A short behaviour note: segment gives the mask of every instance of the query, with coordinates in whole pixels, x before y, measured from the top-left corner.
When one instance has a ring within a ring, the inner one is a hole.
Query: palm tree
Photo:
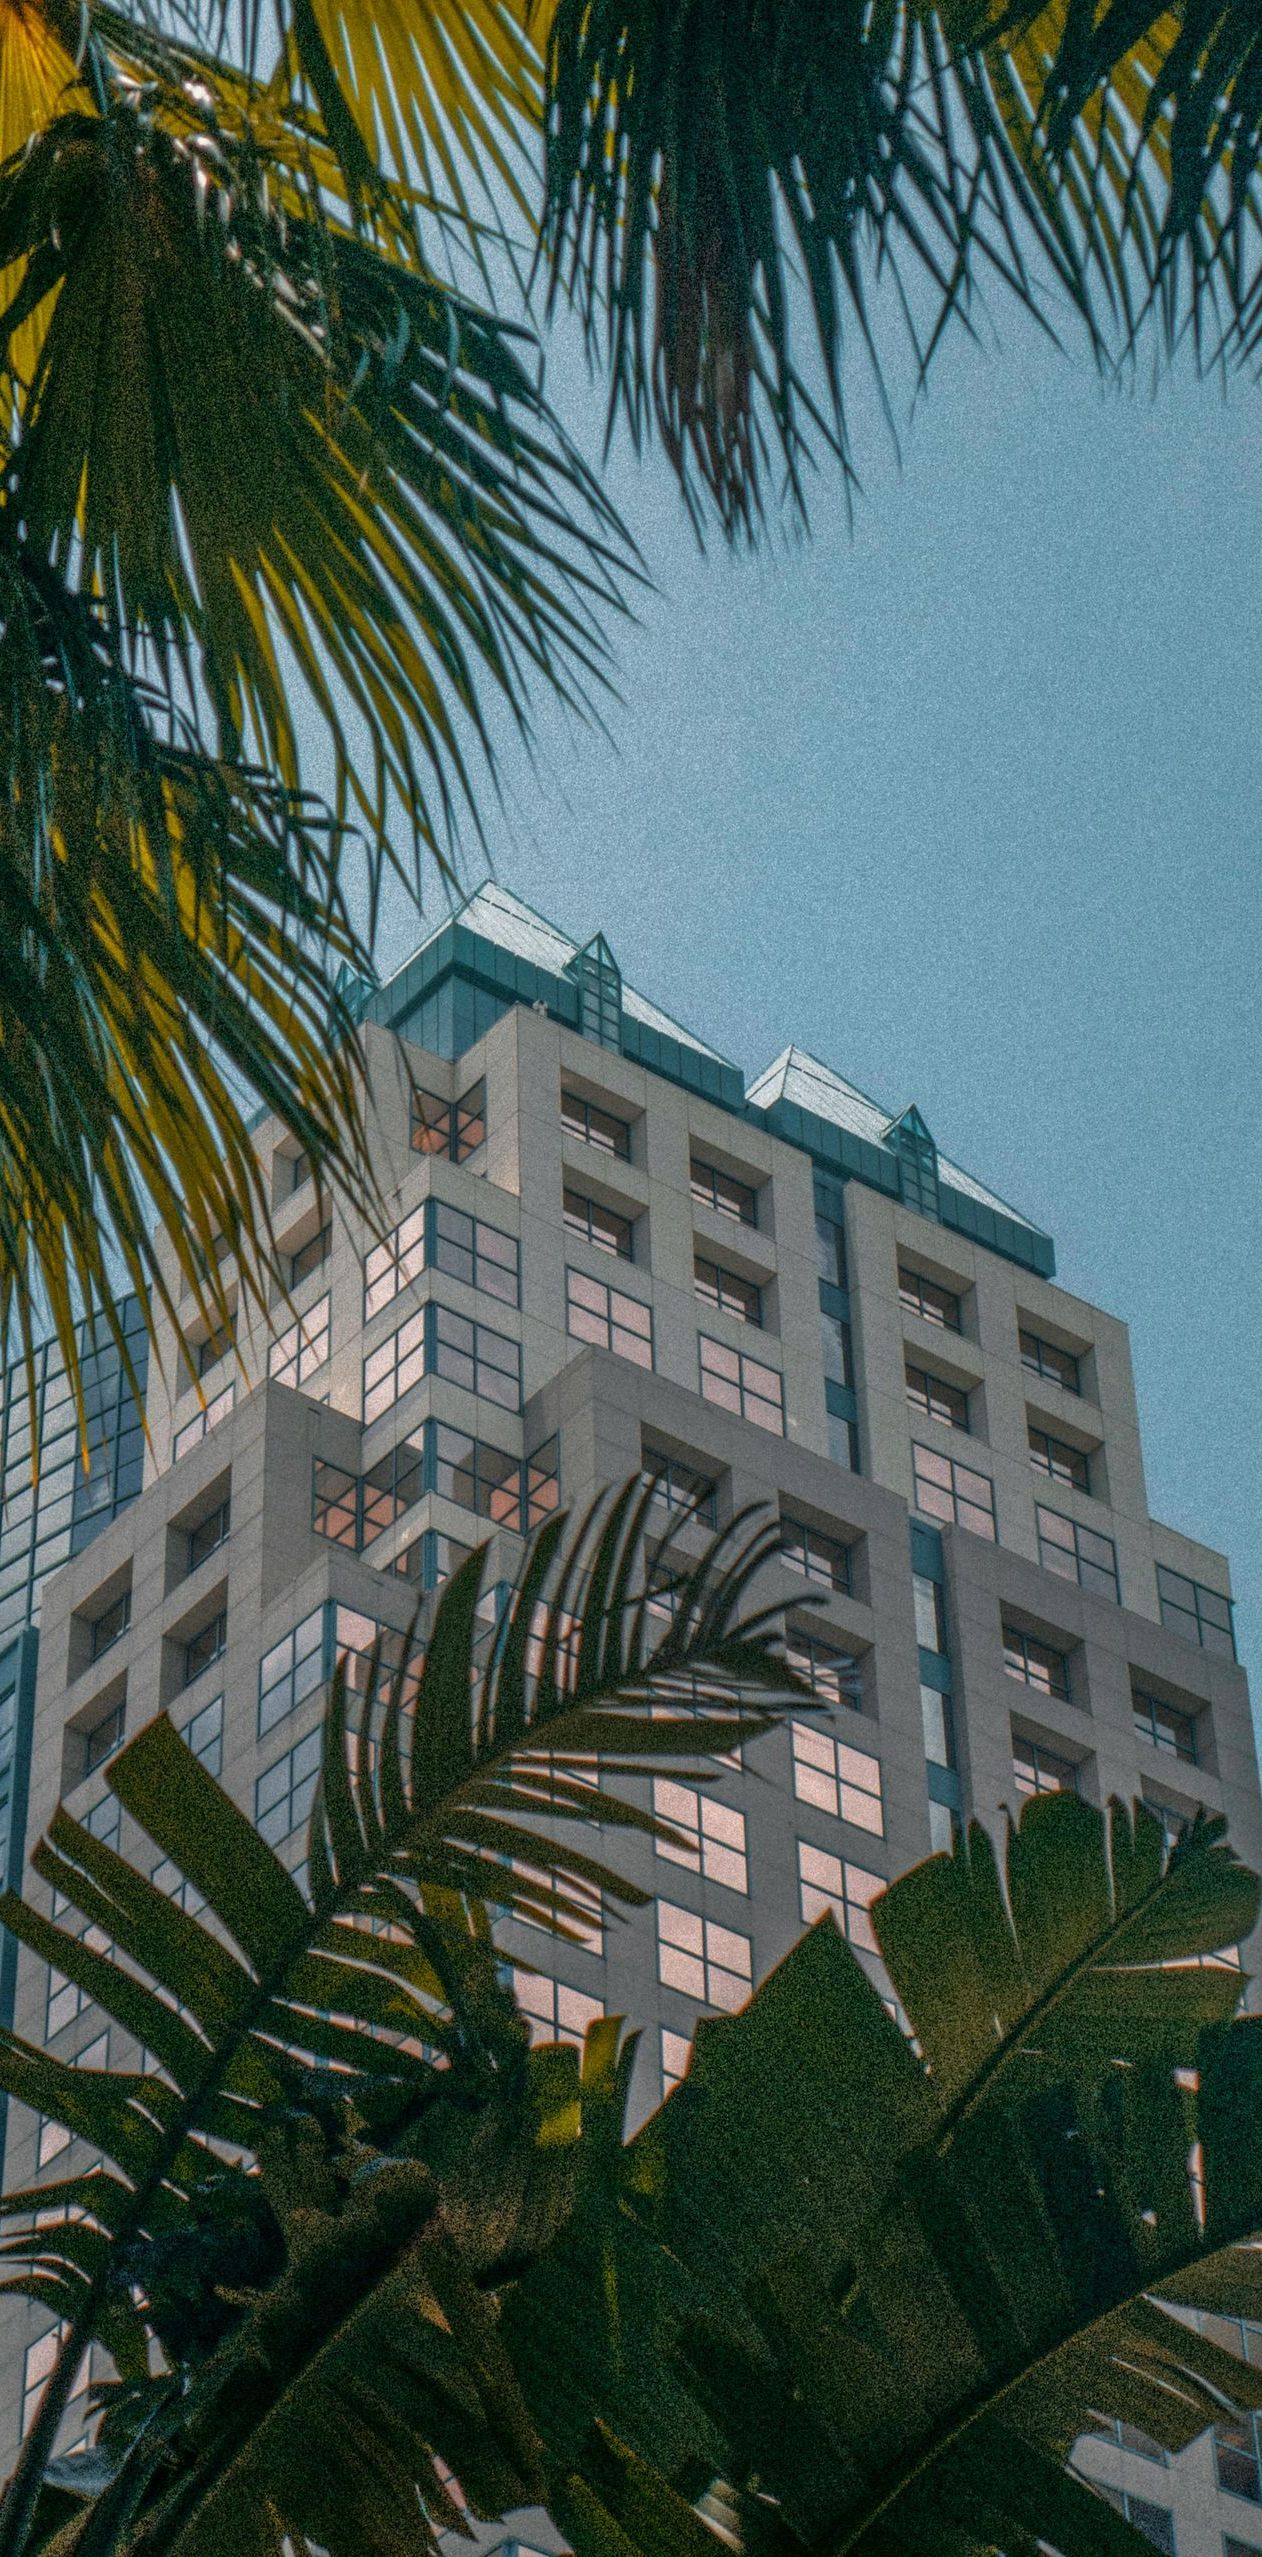
[[[749,1737],[793,1694],[747,1592],[772,1540],[743,1521],[689,1565],[644,1542],[648,1499],[633,1486],[574,1535],[554,1520],[531,1545],[491,1655],[476,1667],[480,1554],[441,1599],[423,1662],[350,1714],[344,1678],[334,1682],[303,1891],[160,1717],[111,1764],[110,1787],[182,1879],[170,1898],[62,1811],[33,1861],[102,1948],[9,1898],[3,1917],[144,2047],[124,2072],[72,2070],[10,2036],[0,2043],[0,2083],[94,2149],[96,2166],[5,2200],[11,2280],[64,2319],[63,2350],[0,2512],[3,2557],[271,2557],[287,2541],[342,2557],[412,2557],[460,2518],[543,2500],[581,2557],[713,2557],[716,2542],[777,2557],[991,2557],[1140,2557],[1146,2542],[1066,2464],[1077,2436],[1122,2417],[1173,2450],[1225,2413],[1262,2404],[1262,2376],[1199,2331],[1199,2311],[1256,2316],[1262,2306],[1258,2033],[1227,1949],[1256,1924],[1259,1888],[1208,1820],[1166,1852],[1156,1817],[1053,1795],[1025,1805],[1002,1872],[981,1830],[892,1885],[872,1912],[899,2017],[824,1918],[736,2016],[702,2022],[687,2078],[632,2139],[624,2137],[631,2047],[614,2018],[593,2026],[584,2049],[535,2048],[496,1967],[491,1909],[523,1909],[563,1932],[584,1913],[574,1885],[640,1896],[583,1850],[597,1757],[602,1821],[656,1827],[611,1780]],[[76,2368],[94,2335],[113,2355],[95,2452],[48,2461]],[[666,1577],[676,1602],[664,1636],[646,1602]]]
[[[165,1298],[158,1226],[211,1329],[228,1317],[214,1244],[226,1232],[252,1293],[284,1287],[243,1126],[253,1102],[275,1110],[328,1181],[364,1188],[348,1010],[339,971],[367,974],[383,864],[454,860],[462,815],[476,830],[498,703],[525,729],[538,684],[584,709],[607,679],[606,628],[634,563],[609,507],[547,408],[526,284],[548,312],[570,298],[609,381],[610,423],[660,437],[696,522],[752,535],[780,476],[799,509],[813,449],[848,458],[844,377],[852,345],[879,364],[891,308],[906,326],[919,375],[952,318],[971,324],[983,286],[1014,292],[1045,328],[1071,313],[1098,357],[1135,350],[1149,321],[1211,363],[1252,362],[1262,326],[1257,237],[1262,34],[1247,0],[587,0],[277,0],[274,14],[177,0],[14,0],[0,19],[0,262],[6,278],[0,535],[4,972],[0,979],[0,1320],[6,1345],[50,1320],[77,1382],[81,1319],[97,1311],[125,1350],[119,1291]]]

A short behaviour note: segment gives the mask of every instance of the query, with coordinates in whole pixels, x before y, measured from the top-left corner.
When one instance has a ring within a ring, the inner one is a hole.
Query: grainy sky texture
[[[536,775],[510,754],[511,801],[493,844],[500,879],[581,939],[603,927],[627,976],[749,1070],[794,1037],[893,1109],[915,1099],[942,1147],[1053,1233],[1061,1283],[1127,1318],[1132,1334],[1153,1512],[1231,1554],[1244,1650],[1262,1694],[1262,1551],[1258,1380],[1262,1351],[1259,828],[1262,770],[1257,582],[1262,550],[1262,393],[1239,384],[1227,402],[1185,372],[1158,393],[1110,394],[1014,320],[1001,350],[948,346],[897,465],[862,394],[856,446],[865,487],[850,532],[836,474],[820,472],[810,541],[750,560],[698,554],[664,468],[616,453],[608,480],[659,586],[620,647],[624,694],[610,745],[543,716]],[[556,404],[587,449],[599,450],[600,403],[573,362],[553,377]]]

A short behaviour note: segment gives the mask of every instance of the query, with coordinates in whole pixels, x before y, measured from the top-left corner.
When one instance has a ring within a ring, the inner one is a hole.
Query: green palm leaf
[[[875,1906],[875,1924],[916,2043],[904,2036],[828,1920],[806,1937],[739,2017],[702,2023],[689,2076],[628,2148],[612,2193],[596,2199],[505,2305],[505,2325],[547,2453],[550,2510],[582,2557],[622,2546],[651,2557],[696,2538],[692,2497],[711,2479],[728,2537],[751,2548],[958,2557],[1045,2545],[1071,2557],[1138,2551],[1139,2537],[1064,2465],[1078,2436],[1119,2414],[1176,2450],[1225,2412],[1262,2405],[1262,2377],[1171,2312],[1171,2305],[1257,2312],[1257,2251],[1243,2243],[1262,2222],[1262,2148],[1256,2103],[1262,2047],[1253,2018],[1236,2019],[1242,1977],[1217,1955],[1257,1919],[1258,1888],[1208,1821],[1164,1861],[1147,1813],[1102,1815],[1060,1796],[1026,1806],[1009,1848],[1005,1889],[981,1837],[900,1879]],[[1204,2159],[1204,2208],[1187,2164],[1197,2142]]]
[[[352,1730],[344,1663],[335,1679],[308,1846],[309,1897],[160,1716],[110,1763],[108,1785],[152,1843],[207,1905],[195,1919],[63,1811],[31,1859],[36,1872],[79,1913],[92,1941],[5,1895],[0,1916],[20,1939],[76,1982],[152,2057],[129,2076],[71,2070],[11,2034],[0,2035],[0,2086],[94,2143],[102,2165],[62,2221],[19,2222],[4,2242],[14,2287],[55,2306],[70,2334],[0,2513],[0,2551],[22,2550],[41,2469],[88,2338],[102,2333],[125,2375],[147,2368],[146,2310],[109,2275],[121,2246],[175,2242],[197,2219],[208,2172],[223,2181],[214,2143],[257,2159],[309,2064],[335,2059],[372,2109],[404,2120],[445,2093],[451,2066],[472,2067],[477,2084],[514,2083],[524,2062],[525,2030],[498,1979],[483,1900],[553,1923],[552,1892],[564,1922],[567,1883],[588,1882],[633,1904],[645,1895],[567,1838],[574,1819],[599,1816],[653,1831],[652,1815],[565,1777],[600,1751],[600,1778],[679,1759],[695,1765],[756,1732],[801,1689],[770,1650],[767,1611],[748,1606],[749,1585],[777,1551],[777,1531],[737,1521],[678,1582],[687,1590],[663,1631],[641,1599],[671,1569],[672,1548],[649,1539],[650,1491],[635,1483],[568,1536],[553,1520],[526,1561],[503,1641],[480,1676],[474,1674],[484,1548],[467,1561],[440,1601],[421,1669],[377,1675]],[[556,1666],[562,1654],[576,1662],[568,1693]],[[510,1861],[525,1844],[533,1872],[519,1876]],[[685,1681],[690,1704],[663,1710]],[[531,1641],[513,1640],[524,1610]]]

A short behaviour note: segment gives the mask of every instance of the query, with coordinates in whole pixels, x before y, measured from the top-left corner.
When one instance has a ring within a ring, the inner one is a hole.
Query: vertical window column
[[[935,1852],[950,1850],[961,1826],[963,1806],[955,1740],[951,1664],[946,1634],[945,1572],[941,1539],[937,1532],[913,1521],[909,1528],[930,1823],[931,1846]]]

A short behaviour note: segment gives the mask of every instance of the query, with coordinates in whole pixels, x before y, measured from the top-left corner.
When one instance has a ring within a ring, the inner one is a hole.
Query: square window
[[[1004,1667],[1008,1674],[1044,1694],[1068,1701],[1071,1693],[1068,1657],[1065,1653],[1016,1627],[1005,1623],[1002,1629]]]
[[[911,1268],[900,1264],[898,1270],[898,1288],[900,1301],[904,1308],[925,1321],[957,1333],[961,1332],[961,1301],[959,1295]]]
[[[748,1938],[696,1913],[659,1900],[657,1904],[659,1981],[698,2001],[729,2013],[746,2003],[752,1988],[752,1945]]]
[[[908,1362],[905,1367],[906,1395],[910,1408],[923,1416],[965,1432],[969,1431],[969,1398],[967,1393],[923,1368]]]
[[[650,1369],[654,1365],[652,1315],[649,1305],[576,1270],[566,1269],[567,1329],[571,1336],[610,1351],[642,1367]]]
[[[1086,1453],[1031,1424],[1028,1429],[1028,1440],[1031,1462],[1034,1468],[1049,1478],[1087,1494],[1091,1489],[1090,1462]]]
[[[785,1512],[781,1519],[781,1558],[787,1568],[807,1581],[836,1592],[849,1593],[852,1587],[851,1548],[838,1539]]]
[[[1018,1794],[1024,1798],[1059,1791],[1078,1792],[1080,1768],[1047,1744],[1013,1733],[1014,1784]]]
[[[761,1292],[758,1286],[740,1277],[716,1262],[697,1256],[694,1261],[694,1292],[700,1301],[736,1320],[758,1327],[762,1324]]]
[[[693,1155],[690,1166],[690,1182],[692,1197],[696,1202],[747,1226],[756,1227],[758,1221],[756,1188]]]
[[[784,1434],[783,1380],[777,1370],[702,1335],[699,1343],[700,1389],[703,1398],[774,1433]]]
[[[1198,1764],[1197,1718],[1141,1688],[1132,1687],[1133,1720],[1136,1736],[1147,1743],[1192,1765]]]
[[[656,1855],[743,1895],[748,1891],[745,1816],[717,1799],[669,1779],[654,1779],[654,1813],[680,1833],[677,1838],[658,1837],[654,1842]]]
[[[1019,1348],[1022,1365],[1031,1373],[1055,1383],[1064,1390],[1078,1396],[1081,1392],[1079,1361],[1075,1355],[1048,1342],[1032,1330],[1022,1327],[1019,1332]]]
[[[590,1102],[572,1091],[563,1090],[561,1098],[561,1120],[564,1131],[596,1149],[618,1159],[629,1160],[631,1156],[631,1130],[629,1122],[611,1110]]]
[[[879,1950],[870,1915],[871,1904],[886,1888],[884,1877],[799,1840],[798,1849],[800,1905],[803,1922],[809,1924],[830,1911],[851,1943],[873,1953]]]
[[[876,1757],[835,1738],[832,1733],[795,1721],[790,1725],[795,1796],[832,1817],[837,1817],[878,1837],[884,1836],[881,1764]]]
[[[568,1230],[577,1234],[597,1249],[630,1262],[635,1259],[633,1219],[568,1186],[563,1190],[563,1221]]]
[[[992,1542],[997,1540],[993,1486],[988,1476],[921,1444],[912,1445],[916,1509],[924,1515],[954,1523]]]

